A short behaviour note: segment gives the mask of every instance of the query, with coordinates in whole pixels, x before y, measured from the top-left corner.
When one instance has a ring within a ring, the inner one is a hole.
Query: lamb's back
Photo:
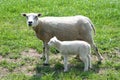
[[[62,41],[61,46],[62,53],[63,52],[70,54],[78,54],[81,50],[83,53],[85,49],[86,51],[89,47],[90,49],[90,46],[87,42],[83,41]]]

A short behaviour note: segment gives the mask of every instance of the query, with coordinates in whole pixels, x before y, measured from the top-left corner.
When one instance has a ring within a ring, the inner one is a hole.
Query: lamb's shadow
[[[55,63],[54,65],[52,64],[51,64],[47,66],[43,66],[45,65],[39,63],[37,64],[36,65],[36,69],[35,67],[36,74],[32,76],[33,77],[29,80],[39,80],[44,76],[50,75],[54,78],[55,78],[56,80],[57,76],[58,78],[61,73],[64,74],[69,74],[69,73],[73,74],[74,72],[75,75],[81,75],[81,77],[84,79],[90,75],[92,75],[94,73],[98,73],[100,69],[99,65],[98,64],[94,64],[93,67],[93,69],[86,72],[83,71],[84,65],[82,62],[78,62],[76,65],[76,63],[71,65],[70,63],[69,66],[69,71],[65,73],[63,70],[64,68],[63,69],[63,64],[62,64],[59,62]],[[80,74],[85,74],[83,75]]]
[[[43,76],[52,75],[54,78],[54,76],[58,76],[58,73],[63,72],[63,66],[58,64],[56,65],[57,64],[53,65],[46,65],[40,64],[36,64],[36,69],[35,67],[36,74],[34,74],[30,80],[40,80]]]

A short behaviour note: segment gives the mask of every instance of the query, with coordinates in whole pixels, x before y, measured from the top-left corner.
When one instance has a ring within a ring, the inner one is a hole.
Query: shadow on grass
[[[53,64],[55,65],[51,64],[47,66],[42,65],[44,64],[38,64],[40,63],[36,64],[36,69],[35,67],[36,74],[32,76],[33,77],[29,80],[62,80],[67,77],[70,77],[68,79],[73,75],[75,77],[79,77],[83,80],[86,79],[91,75],[99,72],[100,68],[98,64],[94,64],[93,67],[94,68],[86,72],[83,71],[84,67],[84,64],[82,62],[78,62],[71,65],[70,63],[69,66],[69,71],[67,72],[63,72],[64,68],[63,69],[63,64],[62,64],[59,62],[55,63]]]

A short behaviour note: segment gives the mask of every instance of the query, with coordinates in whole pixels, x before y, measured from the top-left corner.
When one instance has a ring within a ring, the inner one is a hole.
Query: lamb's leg
[[[45,49],[45,60],[44,65],[49,65],[49,47],[46,42]]]
[[[90,53],[89,55],[88,53],[88,58],[89,64],[89,68],[92,69],[91,57]]]
[[[82,60],[84,64],[84,71],[88,71],[89,63],[88,61],[88,57],[86,56],[81,56],[82,58]]]
[[[68,60],[68,56],[66,55],[62,56],[64,57],[64,72],[67,72],[68,70],[68,63],[67,65]]]

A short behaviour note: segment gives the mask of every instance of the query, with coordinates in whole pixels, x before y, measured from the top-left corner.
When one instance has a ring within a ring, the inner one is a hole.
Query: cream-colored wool
[[[54,36],[56,36],[59,40],[64,41],[78,40],[82,40],[88,42],[94,49],[97,56],[100,62],[103,59],[96,46],[95,45],[92,34],[92,29],[94,32],[95,33],[94,25],[93,24],[89,18],[81,15],[65,17],[43,17],[37,18],[42,15],[41,14],[35,13],[23,13],[22,15],[26,17],[27,17],[27,22],[28,26],[32,27],[35,32],[37,37],[41,40],[42,40],[44,45],[43,50],[43,58],[44,56],[46,57],[45,64],[47,64],[49,60],[49,55],[48,57],[49,52],[49,48],[47,44],[50,39]]]

